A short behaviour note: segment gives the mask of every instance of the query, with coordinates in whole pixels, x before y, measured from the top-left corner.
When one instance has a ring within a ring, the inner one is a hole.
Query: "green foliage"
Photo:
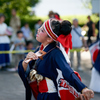
[[[4,13],[5,14],[7,18],[11,17],[11,9],[16,9],[17,10],[17,14],[20,16],[23,16],[30,13],[30,10],[29,12],[28,7],[36,6],[34,5],[40,1],[38,0],[0,0],[0,13]]]
[[[82,2],[84,7],[90,9],[92,9],[92,0],[81,0],[81,2]]]

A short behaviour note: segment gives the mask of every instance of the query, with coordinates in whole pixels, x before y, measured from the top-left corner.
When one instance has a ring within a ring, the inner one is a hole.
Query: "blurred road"
[[[0,71],[0,100],[25,100],[25,93],[23,84],[17,73],[13,73],[5,71]],[[88,87],[90,82],[91,77],[91,73],[90,68],[92,67],[91,63],[90,56],[89,52],[82,52],[81,55],[82,56],[81,59],[82,57],[81,65],[84,70],[83,72],[79,72],[82,78],[83,83],[85,83]],[[94,99],[91,100],[100,100],[100,93],[95,93]],[[76,66],[76,62],[75,60],[75,64]]]

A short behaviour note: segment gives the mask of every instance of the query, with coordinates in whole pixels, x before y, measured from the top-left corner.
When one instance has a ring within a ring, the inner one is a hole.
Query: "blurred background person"
[[[6,35],[8,35],[7,32],[7,26],[5,22],[4,24],[5,18],[6,17],[2,14],[0,14],[0,51],[7,51],[11,48],[9,48],[10,41],[8,36]],[[0,68],[5,69],[6,69],[6,66],[10,64],[10,61],[9,54],[0,54]]]
[[[91,19],[91,17],[89,16],[87,17],[88,21],[87,24],[84,26],[88,26],[88,30],[87,34],[88,38],[87,42],[88,46],[92,43],[91,36],[95,36],[95,25]]]
[[[74,18],[76,19],[73,19],[72,32],[71,30],[72,40],[72,48],[74,49],[81,48],[83,45],[83,43],[86,48],[87,46],[83,36],[81,34],[82,31],[80,26],[78,24],[78,19]],[[77,56],[77,70],[82,71],[84,70],[81,68],[81,56],[80,52],[76,52]],[[75,65],[74,62],[74,52],[71,52],[70,55],[71,66],[74,70]],[[82,40],[80,38],[81,36]],[[82,43],[82,41],[83,41],[83,42]]]
[[[16,14],[16,10],[14,9],[13,8],[11,12],[12,16],[10,20],[10,24],[9,22],[10,25],[13,29],[13,33],[11,39],[12,43],[15,39],[16,37],[16,32],[20,29],[21,23],[20,19]]]
[[[49,11],[48,17],[51,18],[55,18],[55,13],[53,11]]]
[[[25,50],[35,50],[33,42],[30,40],[28,41],[26,41],[26,45]],[[26,54],[25,52],[25,57],[27,53],[28,55],[28,51]]]
[[[31,40],[33,40],[33,37],[32,32],[30,28],[28,23],[26,22],[22,28],[21,29],[22,33],[23,31],[23,35],[26,41]]]
[[[35,39],[33,40],[34,44],[34,48],[35,46],[37,48],[40,44],[36,39],[36,37],[38,29],[42,26],[43,23],[41,19],[39,19],[35,25],[35,32],[34,37]]]
[[[19,30],[18,32],[17,30],[17,37],[14,41],[15,49],[16,50],[21,52],[21,50],[25,50],[25,41],[23,37],[23,32]],[[24,53],[16,53],[15,56],[15,61],[14,65],[15,63],[15,68],[11,68],[7,70],[9,71],[17,71],[18,67],[18,64],[20,60],[24,58]]]
[[[35,25],[35,37],[36,39],[36,35],[38,30],[42,25],[43,23],[41,19],[39,19]]]

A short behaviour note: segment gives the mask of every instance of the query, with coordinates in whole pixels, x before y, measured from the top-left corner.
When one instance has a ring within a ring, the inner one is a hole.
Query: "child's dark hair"
[[[17,30],[17,35],[20,33],[24,34],[23,33],[20,29],[18,32]]]
[[[38,23],[43,20],[40,19],[36,22]]]
[[[24,26],[30,23],[26,22],[25,21]]]
[[[71,24],[68,20],[65,20],[60,23],[60,22],[56,20],[52,20],[51,23],[51,25],[53,32],[58,36],[62,34],[65,35],[71,34],[70,33],[72,29]]]
[[[6,18],[4,14],[0,13],[0,19],[2,17]]]
[[[28,41],[26,41],[26,46],[30,45],[28,44],[32,44],[34,43],[30,40]]]

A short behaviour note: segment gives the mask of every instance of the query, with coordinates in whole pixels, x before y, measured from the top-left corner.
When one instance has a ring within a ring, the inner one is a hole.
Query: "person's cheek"
[[[40,36],[45,36],[45,33],[41,32],[40,31]]]
[[[43,32],[40,32],[40,35],[43,35]]]

